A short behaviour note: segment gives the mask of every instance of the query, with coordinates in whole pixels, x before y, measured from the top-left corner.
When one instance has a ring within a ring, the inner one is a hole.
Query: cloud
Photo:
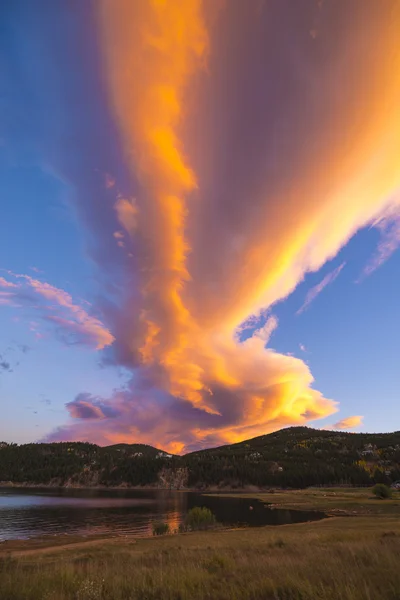
[[[40,399],[40,403],[47,405],[45,406],[50,406],[52,403],[52,401],[48,398],[43,397]]]
[[[0,371],[5,371],[12,372],[11,364],[7,361],[6,360],[2,360],[2,358],[0,355]]]
[[[16,288],[17,286],[18,285],[14,283],[6,280],[4,277],[0,277],[0,288]]]
[[[326,3],[318,18],[318,39],[312,40],[308,34],[313,25],[315,3],[267,3],[261,13],[246,2],[229,2],[215,19],[215,2],[188,0],[169,2],[136,2],[100,0],[92,17],[88,8],[78,7],[72,19],[59,8],[49,9],[45,21],[26,18],[30,32],[22,31],[27,48],[37,52],[36,70],[25,78],[39,108],[33,119],[47,166],[74,189],[75,212],[87,232],[87,243],[102,290],[96,305],[115,339],[106,359],[131,371],[129,386],[103,399],[89,397],[72,402],[70,422],[53,434],[54,439],[89,439],[103,443],[115,441],[145,441],[181,449],[235,441],[285,426],[325,417],[337,411],[339,405],[314,388],[313,375],[305,362],[264,347],[276,323],[270,319],[267,329],[246,339],[236,334],[251,315],[268,314],[310,274],[335,257],[357,231],[379,220],[400,184],[398,161],[400,146],[400,50],[398,42],[400,8],[378,6],[374,0],[359,3]],[[118,247],[113,232],[123,229],[127,253]],[[115,184],[108,188],[98,173],[112,173]],[[68,315],[52,315],[80,323],[69,307],[61,305]],[[26,62],[20,56],[14,72],[24,74]],[[115,408],[116,416],[106,417],[106,406]],[[68,331],[69,323],[56,324]],[[60,70],[60,63],[74,66]]]
[[[266,344],[267,344],[276,328],[277,328],[279,323],[278,318],[274,315],[270,315],[264,325],[260,328],[255,331],[253,335],[258,338],[262,340]]]
[[[303,305],[298,310],[296,314],[300,314],[309,307],[309,306],[315,299],[323,290],[326,286],[332,283],[339,275],[346,263],[343,262],[335,269],[329,273],[316,285],[309,290],[305,298]]]
[[[361,426],[363,423],[363,416],[350,416],[339,421],[332,425],[332,428],[340,430],[348,429],[352,429]]]
[[[114,418],[119,415],[118,410],[114,407],[101,400],[99,397],[95,397],[88,393],[80,393],[74,400],[66,404],[66,407],[73,419],[97,419]]]
[[[380,231],[381,239],[377,247],[375,254],[363,270],[362,278],[370,275],[378,268],[389,259],[394,252],[400,247],[400,206],[396,205],[393,205],[381,216],[372,224]]]
[[[18,344],[17,348],[24,354],[27,354],[31,349],[31,347],[26,344]]]
[[[80,306],[74,303],[72,297],[66,291],[26,275],[9,273],[10,276],[16,279],[16,283],[3,279],[0,283],[4,287],[12,289],[8,297],[9,303],[14,306],[27,309],[39,315],[42,321],[55,325],[56,331],[66,343],[86,344],[100,350],[113,343],[114,338],[110,332],[99,319],[90,315]],[[37,331],[38,324],[31,320],[30,329],[35,332],[40,338],[42,334]],[[23,346],[21,351],[26,352],[29,347]]]

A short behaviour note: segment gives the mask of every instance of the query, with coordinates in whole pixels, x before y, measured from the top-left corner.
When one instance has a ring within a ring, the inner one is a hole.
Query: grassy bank
[[[371,488],[348,488],[310,488],[303,490],[275,490],[267,492],[259,492],[253,493],[242,492],[233,494],[229,492],[219,493],[219,497],[236,497],[255,498],[273,507],[303,510],[317,510],[322,511],[332,516],[346,515],[350,516],[371,515],[400,515],[400,492],[393,491],[392,498],[382,501],[372,495]]]
[[[60,544],[59,538],[55,540],[58,545],[53,547],[51,542],[14,543],[0,548],[0,600],[239,600],[400,600],[400,530],[399,509],[394,501],[374,501],[378,512],[356,517],[337,517],[311,523],[254,529],[192,533],[151,539],[111,538]],[[294,494],[299,504],[301,493],[308,509],[313,506],[308,491]],[[317,495],[313,507],[320,508],[327,497]],[[361,494],[358,504],[362,505],[366,498]],[[357,500],[353,497],[349,505],[357,505]]]

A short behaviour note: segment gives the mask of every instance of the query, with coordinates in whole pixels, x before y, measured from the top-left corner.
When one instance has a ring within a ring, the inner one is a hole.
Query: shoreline
[[[122,484],[117,486],[93,485],[89,485],[73,484],[69,485],[51,484],[40,484],[12,482],[8,482],[0,481],[0,489],[37,489],[70,490],[125,491],[172,491],[177,492],[206,493],[269,493],[271,489],[253,486],[248,486],[240,488],[225,487],[212,486],[204,488],[190,488],[183,487],[179,488],[167,487],[163,487],[158,485],[150,486],[131,486]]]
[[[299,527],[325,527],[324,523],[340,520],[343,524],[364,519],[376,523],[386,519],[398,519],[400,508],[400,492],[395,493],[392,498],[384,501],[371,497],[370,490],[364,488],[348,489],[338,488],[329,491],[324,489],[293,490],[280,492],[276,490],[274,494],[258,492],[241,492],[221,494],[228,496],[238,495],[249,500],[270,505],[271,495],[275,501],[267,508],[320,512],[324,513],[324,518],[316,520],[312,519],[297,523],[285,523],[271,527],[267,525],[253,528],[249,525],[240,527],[242,533],[255,529],[259,530],[268,529],[283,531],[288,528]],[[21,552],[29,554],[42,551],[47,552],[46,548],[51,548],[55,551],[95,545],[103,543],[108,544],[120,543],[135,544],[146,540],[153,539],[153,536],[140,536],[109,531],[100,534],[92,533],[61,533],[35,536],[24,539],[5,540],[0,543],[0,557],[10,553]],[[186,533],[161,536],[165,539],[186,537]],[[233,530],[232,526],[226,526],[214,533],[222,534]],[[208,530],[207,535],[212,534],[214,530]],[[28,489],[28,486],[13,486]],[[40,489],[39,485],[32,489]],[[87,490],[94,488],[78,488]],[[358,517],[353,519],[348,517]]]

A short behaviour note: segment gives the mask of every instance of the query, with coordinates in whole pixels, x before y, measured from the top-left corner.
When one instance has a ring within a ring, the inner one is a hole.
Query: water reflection
[[[17,489],[0,489],[0,540],[26,538],[42,535],[71,534],[87,535],[112,533],[122,535],[149,536],[152,532],[152,523],[156,520],[167,522],[172,531],[178,529],[188,510],[195,506],[205,506],[211,509],[220,523],[231,525],[237,524],[254,526],[293,523],[323,518],[323,513],[316,513],[308,511],[272,510],[265,507],[263,503],[243,498],[223,498],[215,496],[205,496],[193,493],[162,490],[147,491],[125,490],[62,490]]]

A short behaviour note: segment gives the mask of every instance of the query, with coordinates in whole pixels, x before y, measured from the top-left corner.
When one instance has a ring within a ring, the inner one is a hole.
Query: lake
[[[144,537],[152,535],[152,522],[159,520],[167,522],[172,530],[177,529],[183,521],[188,510],[196,506],[205,506],[211,509],[219,522],[228,526],[242,525],[247,526],[280,525],[321,519],[325,517],[324,513],[319,512],[268,508],[264,503],[246,498],[209,496],[191,492],[160,490],[120,490],[42,489],[10,488],[0,490],[0,541],[12,539],[25,539],[37,536],[64,534],[87,535],[101,534],[130,535]]]

